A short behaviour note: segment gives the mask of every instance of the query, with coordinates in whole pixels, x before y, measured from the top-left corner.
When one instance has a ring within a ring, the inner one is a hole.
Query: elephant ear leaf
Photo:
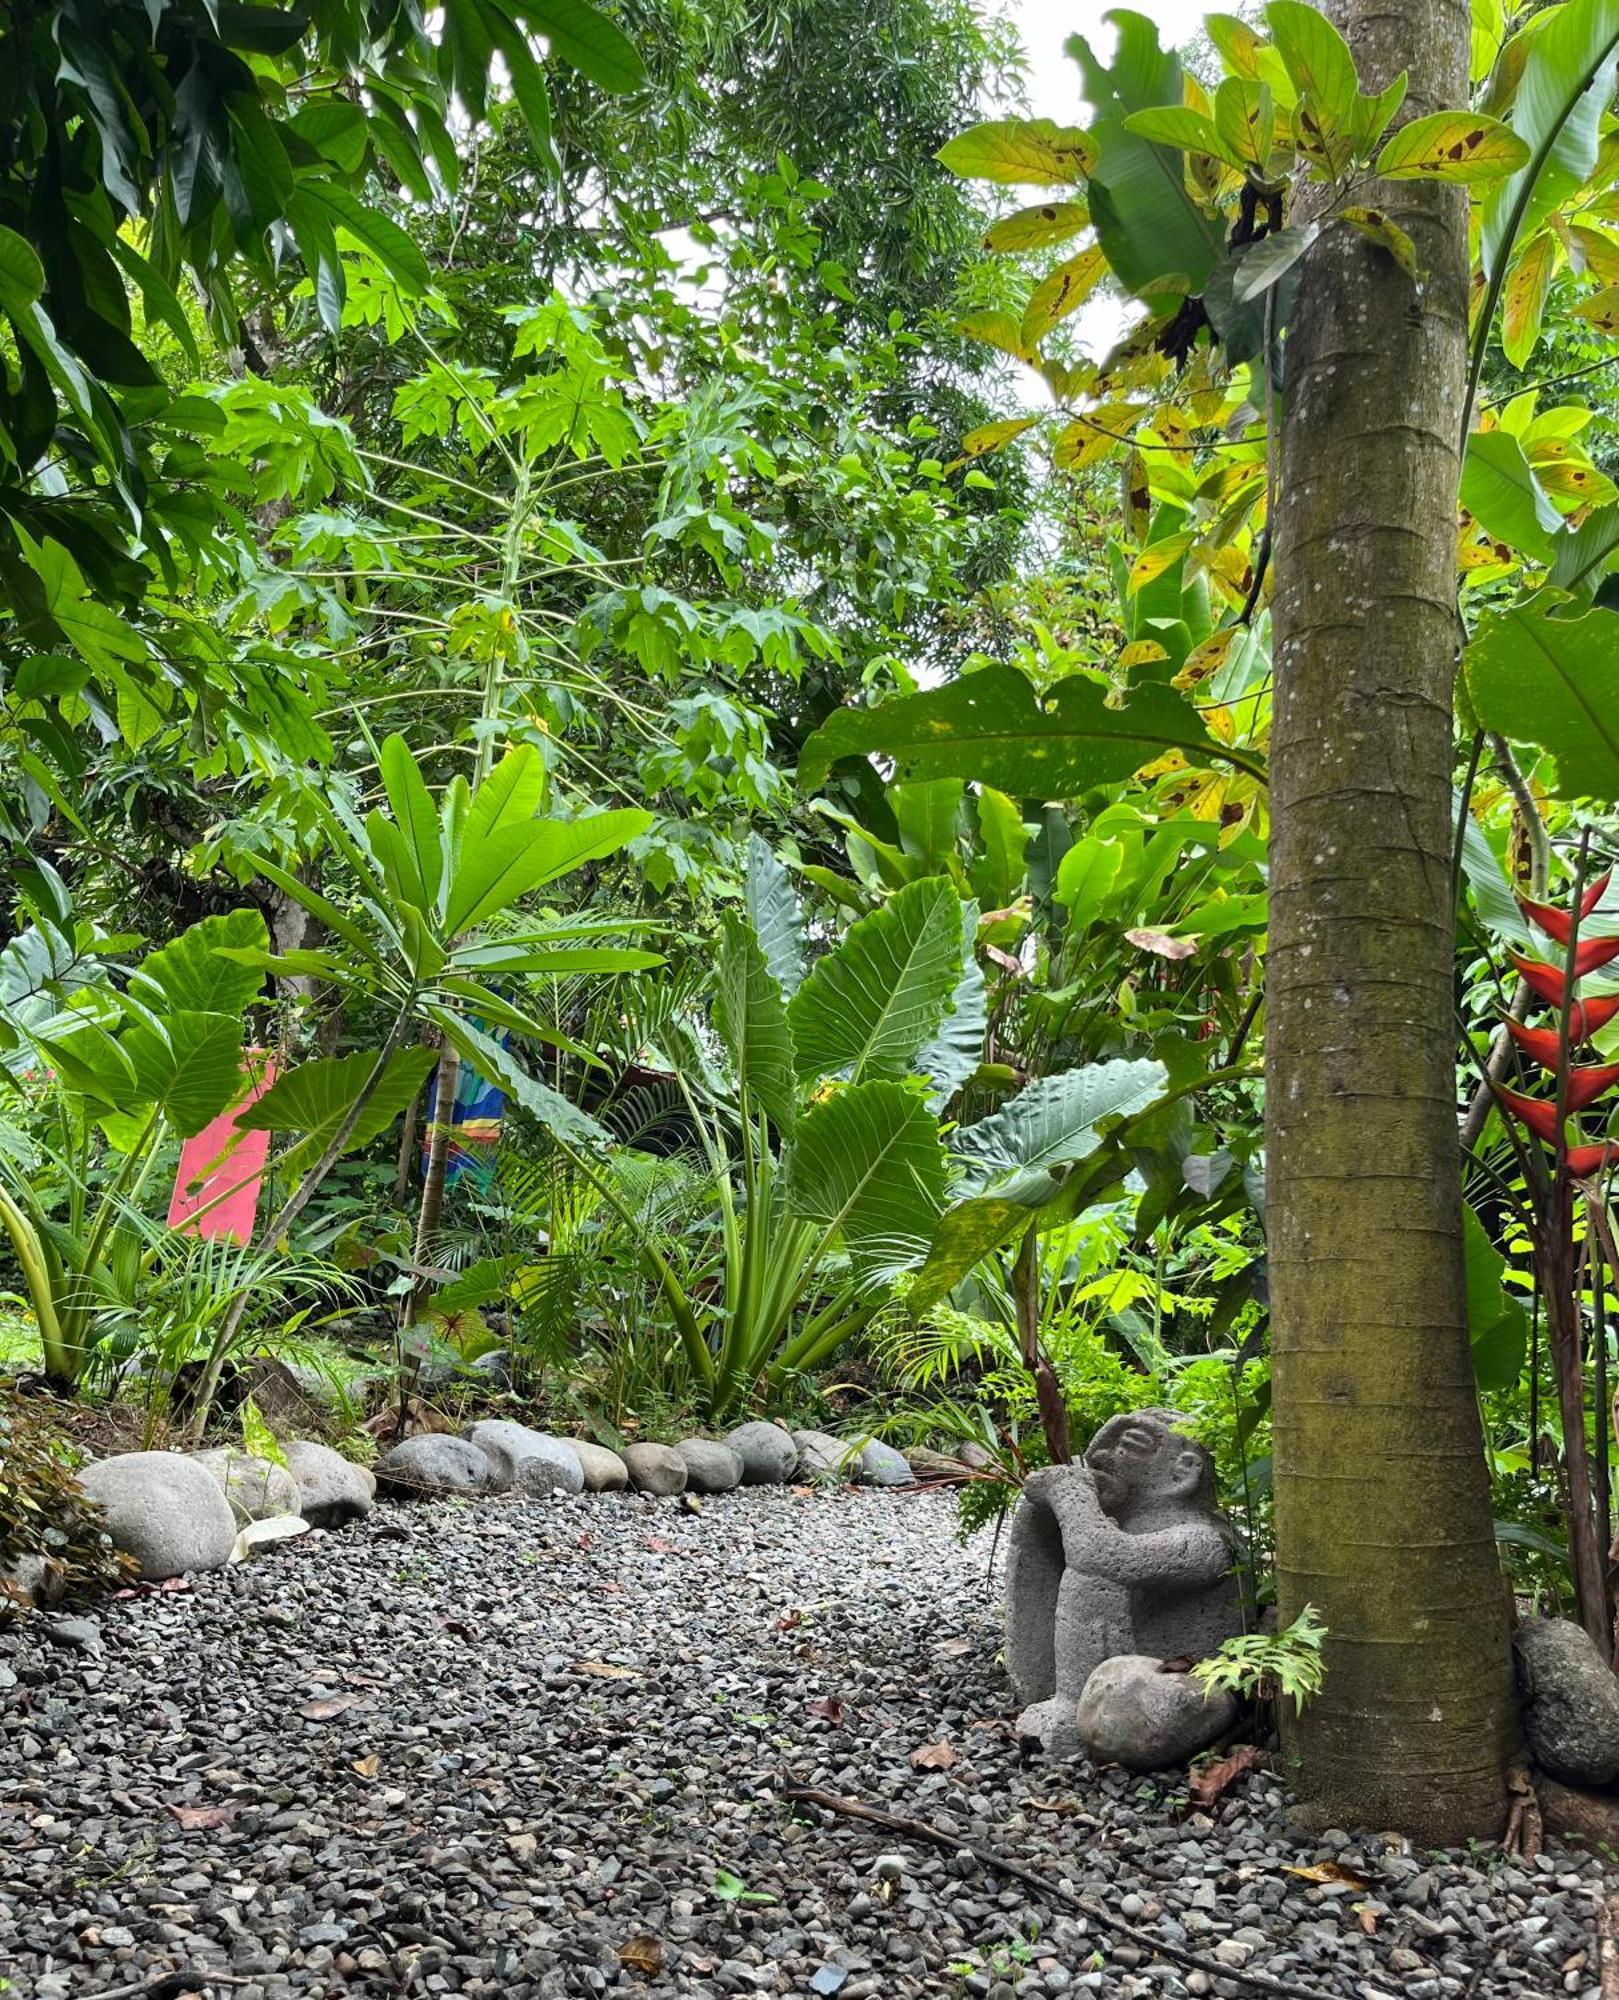
[[[367,1052],[306,1062],[287,1072],[236,1116],[239,1128],[302,1132],[302,1136],[277,1163],[285,1171],[298,1172],[316,1160],[337,1135],[371,1075],[376,1059]],[[432,1048],[412,1047],[395,1051],[344,1144],[345,1152],[362,1145],[385,1130],[411,1101],[438,1059]]]
[[[785,998],[790,1001],[804,981],[802,922],[790,875],[768,845],[756,834],[750,838],[744,881],[745,906],[764,957]]]
[[[783,1133],[791,1132],[796,1110],[793,1043],[784,996],[752,927],[732,912],[723,920],[715,999],[715,1026],[728,1052],[745,1101],[763,1111]]]
[[[269,937],[264,919],[257,910],[242,909],[202,919],[147,956],[130,977],[131,993],[157,1014],[175,1010],[239,1016],[262,992],[264,967],[249,961],[268,951]]]
[[[1052,1194],[1052,1173],[1085,1157],[1101,1143],[1103,1121],[1142,1112],[1164,1092],[1168,1074],[1159,1061],[1117,1060],[1039,1078],[990,1117],[956,1134],[951,1151],[963,1172],[962,1192],[971,1196],[993,1195],[1035,1203]]]
[[[786,1198],[789,1213],[838,1233],[852,1258],[861,1265],[890,1265],[911,1258],[930,1237],[944,1199],[946,1163],[935,1118],[914,1086],[891,1081],[874,1081],[841,1089],[803,1114],[789,1157]]]
[[[846,1075],[852,1082],[914,1075],[921,1052],[944,1019],[961,974],[962,920],[956,891],[945,878],[929,878],[910,885],[852,927],[838,947],[817,962],[788,1008],[800,1080]]]
[[[940,1112],[981,1063],[988,1018],[986,981],[975,951],[979,914],[976,901],[962,905],[962,951],[960,973],[946,1018],[917,1058],[917,1070],[932,1085],[928,1099],[933,1109]]]

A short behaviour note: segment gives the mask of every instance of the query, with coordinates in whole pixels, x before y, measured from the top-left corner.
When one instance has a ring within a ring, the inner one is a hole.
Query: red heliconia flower
[[[1512,951],[1508,953],[1512,963],[1535,994],[1549,1005],[1561,1008],[1564,999],[1565,985],[1563,969]],[[1596,938],[1579,941],[1575,955],[1575,977],[1578,978],[1619,957],[1619,935],[1609,938]]]
[[[1504,1024],[1514,1041],[1529,1057],[1547,1071],[1556,1073],[1561,1055],[1560,1035],[1556,1029],[1528,1028],[1508,1018]]]
[[[1619,1013],[1619,995],[1577,1002],[1570,1011],[1569,1041],[1571,1049],[1588,1040]],[[1554,1074],[1560,1058],[1560,1039],[1556,1028],[1529,1028],[1509,1019],[1503,1023],[1519,1047],[1533,1060]]]
[[[1526,1128],[1550,1146],[1558,1147],[1560,1139],[1555,1103],[1535,1098],[1497,1084],[1495,1094],[1505,1107],[1523,1123]]]
[[[1566,1109],[1571,1113],[1582,1111],[1594,1103],[1619,1080],[1619,1063],[1570,1067],[1568,1072],[1565,1096]]]
[[[1519,906],[1526,918],[1553,939],[1566,945],[1569,940],[1572,924],[1572,912],[1566,909],[1519,898]],[[1580,914],[1582,918],[1591,914],[1600,902],[1610,883],[1612,871],[1608,871],[1586,888],[1580,899]]]
[[[1570,1036],[1571,1044],[1587,1041],[1619,1014],[1619,994],[1575,1002],[1570,1014]]]
[[[1588,1179],[1608,1166],[1619,1161],[1619,1143],[1607,1141],[1593,1144],[1577,1146],[1569,1149],[1566,1156],[1570,1173],[1577,1179]]]

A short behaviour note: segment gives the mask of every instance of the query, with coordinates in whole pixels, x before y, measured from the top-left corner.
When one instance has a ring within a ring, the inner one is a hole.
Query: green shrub
[[[46,1564],[46,1587],[38,1594],[47,1602],[100,1593],[128,1581],[133,1565],[113,1547],[101,1509],[79,1488],[67,1448],[19,1398],[0,1402],[0,1618],[14,1612],[25,1602],[20,1592],[4,1579],[33,1557]]]

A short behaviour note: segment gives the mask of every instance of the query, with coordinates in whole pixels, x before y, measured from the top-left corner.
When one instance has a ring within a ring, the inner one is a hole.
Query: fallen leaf
[[[806,1704],[806,1713],[813,1717],[824,1719],[836,1726],[843,1724],[845,1712],[843,1702],[837,1697],[833,1696],[819,1699]]]
[[[183,1830],[204,1830],[217,1828],[228,1824],[244,1807],[244,1801],[232,1800],[209,1806],[193,1806],[171,1803],[166,1807],[173,1815]]]
[[[1370,1906],[1362,1904],[1354,1906],[1363,1932],[1369,1935],[1375,1934],[1378,1922],[1378,1912]]]
[[[938,1654],[948,1657],[957,1658],[965,1656],[972,1651],[972,1641],[966,1638],[953,1638],[939,1642],[934,1649]]]
[[[350,1768],[358,1776],[368,1779],[375,1777],[380,1767],[380,1754],[372,1753],[353,1762]]]
[[[643,1546],[649,1551],[662,1554],[674,1552],[675,1545],[663,1539],[652,1536],[645,1536],[643,1540]]]
[[[776,1621],[774,1629],[781,1631],[790,1631],[796,1629],[803,1621],[803,1612],[794,1608]]]
[[[641,1677],[638,1670],[617,1664],[592,1659],[573,1662],[567,1671],[586,1677],[615,1680],[633,1680]]]
[[[1025,1809],[1062,1816],[1070,1816],[1081,1810],[1078,1801],[1072,1798],[1045,1800],[1030,1796],[1024,1799],[1023,1804]]]
[[[435,1621],[440,1629],[473,1641],[477,1636],[473,1629],[458,1617],[440,1617]]]
[[[1211,1805],[1227,1788],[1262,1762],[1264,1754],[1258,1746],[1245,1744],[1237,1746],[1225,1757],[1198,1767],[1192,1772],[1189,1789],[1192,1800],[1201,1805]]]
[[[936,1743],[920,1747],[911,1753],[910,1762],[914,1769],[943,1770],[953,1767],[956,1761],[956,1754],[952,1744],[947,1738]]]
[[[332,1696],[314,1699],[302,1705],[297,1712],[302,1716],[313,1721],[328,1721],[361,1704],[363,1697],[353,1694],[338,1694]]]
[[[1309,1866],[1288,1866],[1284,1871],[1311,1882],[1363,1890],[1369,1889],[1372,1885],[1367,1879],[1333,1861]]]
[[[1197,945],[1194,940],[1171,937],[1162,931],[1143,928],[1125,932],[1126,940],[1139,948],[1171,961],[1183,960],[1196,954]]]
[[[619,1963],[630,1970],[652,1978],[661,1973],[665,1962],[665,1954],[661,1942],[653,1936],[638,1933],[618,1948]]]

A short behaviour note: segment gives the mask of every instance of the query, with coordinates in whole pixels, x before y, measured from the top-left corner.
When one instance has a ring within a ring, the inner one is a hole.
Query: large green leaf
[[[1046,1198],[1054,1191],[1051,1177],[1057,1169],[1087,1156],[1101,1143],[1103,1122],[1143,1111],[1162,1094],[1168,1081],[1164,1065],[1151,1059],[1118,1060],[1061,1072],[1034,1081],[988,1118],[954,1134],[951,1154],[962,1171],[961,1190],[966,1196],[998,1195],[1028,1203]]]
[[[524,895],[555,880],[584,863],[618,851],[651,824],[652,814],[636,808],[602,813],[575,820],[538,820],[504,826],[484,840],[464,838],[445,904],[444,930],[453,937],[515,903]]]
[[[1255,751],[1222,745],[1209,735],[1194,707],[1162,683],[1143,682],[1122,705],[1105,684],[1079,675],[1061,682],[1042,698],[1024,676],[1010,667],[996,666],[972,673],[933,691],[889,700],[869,709],[840,708],[810,737],[800,758],[799,777],[805,787],[819,785],[832,765],[845,757],[879,754],[893,758],[900,775],[909,778],[972,777],[1017,797],[1054,800],[1123,780],[1170,748],[1178,748],[1194,765],[1224,761],[1263,777],[1264,763]]]
[[[548,40],[551,50],[609,93],[623,93],[635,90],[647,79],[640,53],[609,16],[584,0],[514,0],[513,10]]]
[[[1619,0],[1566,0],[1535,33],[1511,110],[1510,125],[1530,149],[1530,160],[1492,193],[1483,213],[1481,248],[1485,273],[1494,279],[1509,258],[1515,241],[1526,240],[1551,212],[1583,185],[1596,163],[1602,115],[1612,97],[1612,68],[1619,41]]]
[[[790,1214],[838,1231],[851,1255],[861,1261],[898,1264],[928,1240],[943,1202],[946,1167],[935,1118],[914,1088],[897,1082],[879,1080],[852,1085],[804,1113],[788,1157],[785,1200]]]
[[[1027,1203],[1005,1197],[981,1197],[953,1203],[937,1220],[926,1261],[907,1295],[908,1304],[919,1312],[944,1297],[981,1261],[1012,1238],[1026,1232],[1036,1213]]]
[[[1502,866],[1477,819],[1468,811],[1462,837],[1462,869],[1480,922],[1492,936],[1528,947],[1532,935]],[[1459,791],[1456,795],[1456,810],[1467,810]]]
[[[1517,438],[1502,429],[1472,434],[1468,442],[1461,480],[1460,500],[1487,533],[1540,563],[1551,563],[1556,552],[1553,539],[1562,532],[1562,517],[1536,477]]]
[[[1552,586],[1590,597],[1619,549],[1619,503],[1593,509],[1575,530],[1565,535],[1557,544],[1555,560],[1548,580]]]
[[[766,843],[755,833],[749,839],[744,880],[744,896],[748,915],[768,966],[786,998],[790,1000],[804,981],[804,962],[802,925],[797,899],[786,869]]]
[[[133,1066],[140,1098],[159,1106],[172,1126],[183,1138],[197,1134],[230,1105],[241,1088],[243,1064],[242,1025],[239,1015],[181,1009],[168,1012],[158,1022],[135,1022],[122,1038],[122,1047]]]
[[[419,770],[415,756],[403,738],[396,734],[385,740],[379,754],[380,769],[399,838],[398,849],[408,898],[424,915],[437,910],[445,870],[438,813]]]
[[[241,909],[202,919],[147,956],[129,978],[132,996],[161,1013],[178,1009],[237,1017],[261,995],[264,978],[263,968],[220,955],[224,952],[266,952],[270,941],[264,919],[257,910]]]
[[[544,759],[535,747],[523,744],[507,752],[493,767],[472,797],[465,816],[462,839],[480,843],[510,827],[530,823],[544,804],[548,781]]]
[[[794,1051],[785,998],[751,926],[734,913],[727,913],[722,921],[715,994],[715,1026],[730,1056],[736,1077],[751,1105],[763,1111],[783,1133],[791,1131],[795,1116]]]
[[[962,904],[962,946],[959,976],[945,1020],[917,1057],[916,1070],[933,1085],[929,1100],[935,1110],[941,1109],[982,1063],[988,1022],[987,987],[975,950],[980,912],[975,901]]]
[[[286,1171],[296,1172],[314,1161],[335,1137],[370,1077],[377,1058],[367,1051],[306,1062],[287,1072],[239,1114],[236,1123],[242,1128],[300,1132],[305,1136],[285,1153],[278,1164]],[[412,1046],[395,1051],[345,1143],[344,1151],[352,1151],[383,1132],[413,1099],[437,1060],[434,1049]]]
[[[1464,1204],[1464,1263],[1468,1322],[1475,1374],[1480,1391],[1508,1391],[1516,1385],[1526,1359],[1528,1340],[1527,1318],[1521,1301],[1503,1288],[1502,1279],[1507,1265],[1472,1208]]]
[[[852,1082],[911,1075],[920,1053],[942,1021],[960,977],[962,922],[957,894],[947,879],[932,878],[910,885],[851,928],[837,948],[816,963],[788,1009],[799,1076],[807,1081],[846,1074]]]
[[[1181,106],[1184,97],[1178,58],[1160,48],[1156,25],[1143,14],[1117,8],[1103,16],[1118,32],[1111,68],[1103,65],[1084,36],[1074,35],[1065,46],[1082,70],[1086,96],[1095,113],[1090,130],[1100,154],[1088,180],[1091,221],[1114,273],[1129,292],[1152,301],[1200,291],[1224,248],[1221,223],[1198,207],[1186,190],[1183,154],[1130,132],[1125,124],[1130,115],[1156,106]]]
[[[425,1010],[452,1043],[461,1057],[481,1076],[498,1085],[513,1102],[559,1138],[574,1145],[603,1149],[612,1137],[602,1125],[560,1093],[528,1074],[511,1051],[461,1017],[431,1006]]]
[[[1597,607],[1576,618],[1555,616],[1563,601],[1544,592],[1524,605],[1483,618],[1463,659],[1467,691],[1479,723],[1517,742],[1537,745],[1556,758],[1559,796],[1619,801],[1619,613]]]

